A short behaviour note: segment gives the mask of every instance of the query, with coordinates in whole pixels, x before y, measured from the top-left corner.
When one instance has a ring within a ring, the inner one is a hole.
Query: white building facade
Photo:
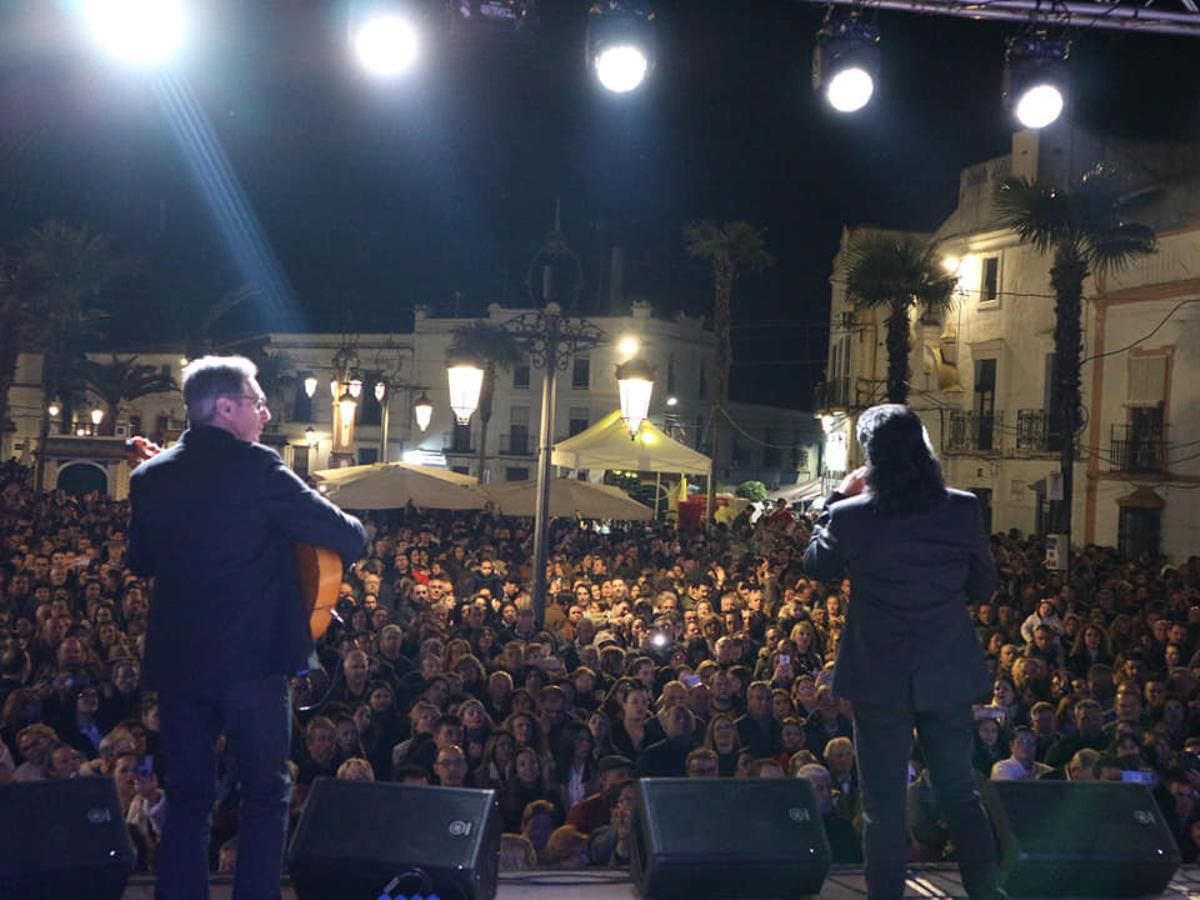
[[[923,416],[951,484],[978,494],[989,529],[1044,533],[1061,465],[1046,424],[1052,387],[1054,303],[1049,273],[1051,260],[996,224],[992,201],[996,181],[1009,174],[1069,185],[1098,161],[1116,164],[1143,200],[1129,215],[1157,230],[1160,250],[1113,275],[1088,278],[1084,288],[1083,417],[1074,476],[1072,544],[1116,545],[1131,557],[1150,550],[1181,560],[1200,548],[1200,512],[1195,501],[1200,478],[1200,145],[1168,146],[1101,140],[1075,130],[1014,134],[1012,153],[963,170],[957,208],[932,236],[948,269],[956,273],[959,287],[951,310],[935,317],[913,316],[909,404]],[[887,364],[882,313],[854,309],[844,290],[845,250],[857,231],[847,229],[833,268],[830,354],[825,383],[818,390],[815,404],[825,432],[825,478],[830,482],[862,460],[852,435],[857,412],[883,398]]]

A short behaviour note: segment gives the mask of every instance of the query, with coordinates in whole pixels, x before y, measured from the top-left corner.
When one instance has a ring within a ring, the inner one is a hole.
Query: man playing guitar
[[[348,564],[356,559],[366,543],[362,525],[307,487],[271,449],[257,443],[270,414],[252,362],[237,356],[200,358],[185,367],[182,390],[190,424],[178,443],[137,467],[131,478],[130,567],[139,575],[156,577],[143,663],[145,682],[158,691],[168,810],[159,859],[156,897],[160,900],[207,898],[209,833],[216,790],[214,744],[223,731],[236,758],[242,790],[234,900],[277,899],[291,785],[287,773],[291,713],[288,676],[316,665],[292,544],[303,543],[331,549]]]

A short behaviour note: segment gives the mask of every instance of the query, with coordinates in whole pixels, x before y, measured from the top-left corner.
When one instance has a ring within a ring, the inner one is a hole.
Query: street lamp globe
[[[448,375],[450,399],[450,406],[459,425],[467,425],[478,406],[481,393],[484,371],[477,363],[470,361],[457,361],[448,366]]]
[[[93,426],[99,426],[104,417],[104,412],[101,408],[97,407],[91,410],[90,417]]]
[[[414,404],[414,413],[417,426],[421,432],[425,432],[430,425],[433,411],[433,404],[423,391]]]
[[[311,399],[314,395],[318,384],[318,380],[315,376],[309,375],[304,380],[304,390],[307,397]]]
[[[357,402],[348,389],[342,393],[338,400],[339,409],[342,421],[347,422],[351,421],[356,413]]]
[[[386,384],[382,381],[377,381],[374,386],[374,395],[377,402],[382,403],[386,392]]]
[[[354,377],[349,382],[348,387],[351,397],[357,400],[361,395],[363,387],[363,383],[360,378]]]
[[[56,417],[61,413],[61,408],[57,401],[51,401],[47,408],[47,412],[50,417]]]
[[[319,441],[314,427],[308,426],[305,430],[305,435],[307,446],[310,448],[315,448]]]
[[[629,430],[631,437],[635,437],[648,416],[654,380],[654,370],[650,364],[640,359],[633,359],[616,367],[616,376],[618,381],[621,411],[621,415]]]

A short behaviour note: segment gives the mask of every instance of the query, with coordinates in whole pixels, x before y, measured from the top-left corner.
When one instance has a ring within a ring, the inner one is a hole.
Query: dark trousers
[[[286,676],[275,675],[209,690],[163,692],[159,698],[160,731],[165,755],[167,810],[164,832],[158,858],[156,900],[208,900],[209,845],[216,790],[215,744],[222,731],[226,734],[229,748],[236,762],[241,794],[237,841],[238,849],[233,896],[236,900],[278,900],[291,786],[286,764],[290,742],[291,698]]]
[[[926,712],[888,708],[855,702],[855,736],[864,814],[864,849],[868,896],[874,900],[898,900],[903,897],[907,854],[906,804],[907,768],[915,726],[940,807],[946,814],[956,848],[964,887],[971,898],[991,898],[996,888],[996,856],[994,839],[975,784],[971,762],[972,742],[971,707],[964,705]]]

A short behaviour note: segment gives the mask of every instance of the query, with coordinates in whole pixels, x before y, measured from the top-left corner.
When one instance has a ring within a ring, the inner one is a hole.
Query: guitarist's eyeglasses
[[[249,400],[253,401],[255,410],[260,413],[267,409],[267,400],[254,395],[247,395],[244,394],[236,396],[242,400]]]

